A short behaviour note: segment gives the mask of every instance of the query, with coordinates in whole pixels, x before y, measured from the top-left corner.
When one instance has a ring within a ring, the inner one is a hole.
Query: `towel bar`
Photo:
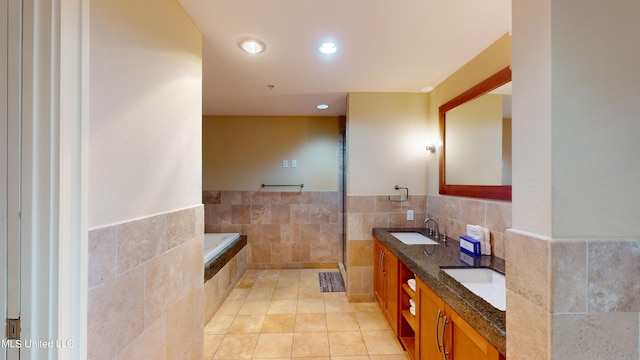
[[[390,197],[392,196],[389,196],[387,197],[389,201],[394,202],[404,202],[408,201],[409,196],[409,192],[407,187],[400,187],[399,185],[395,185],[394,189],[397,190],[404,189],[406,192],[406,196],[403,200],[402,195],[401,195],[399,200],[395,200]]]
[[[298,190],[301,192],[304,186],[304,184],[261,184],[261,188],[260,191],[265,188],[268,187],[297,187],[301,188]]]

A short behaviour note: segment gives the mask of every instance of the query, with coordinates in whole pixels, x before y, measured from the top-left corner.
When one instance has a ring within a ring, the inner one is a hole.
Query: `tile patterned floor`
[[[287,269],[283,270],[248,270],[211,320],[205,327],[205,359],[272,359],[343,360],[408,360],[407,356],[391,331],[376,303],[348,303],[345,293],[321,293],[318,281],[318,273],[324,269]]]

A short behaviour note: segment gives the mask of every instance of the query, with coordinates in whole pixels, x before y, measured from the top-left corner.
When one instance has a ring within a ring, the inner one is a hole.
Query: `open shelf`
[[[416,359],[416,353],[415,348],[416,350],[415,343],[415,337],[399,337],[400,341],[406,350],[408,352],[411,359]]]
[[[415,291],[412,290],[407,283],[403,283],[402,286],[403,289],[409,296],[410,297],[415,300]]]
[[[403,263],[400,267],[400,281],[401,289],[399,295],[399,305],[400,315],[399,319],[400,321],[398,335],[399,340],[409,355],[411,359],[416,360],[416,335],[418,327],[418,323],[416,317],[411,314],[410,310],[410,300],[416,302],[416,292],[412,290],[407,283],[408,280],[416,277]]]
[[[409,310],[403,310],[402,313],[403,316],[409,325],[414,331],[415,332],[417,327],[416,320],[415,316],[411,314]]]

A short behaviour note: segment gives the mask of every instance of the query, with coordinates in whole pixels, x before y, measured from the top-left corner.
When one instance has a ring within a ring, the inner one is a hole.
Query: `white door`
[[[6,341],[7,337],[14,335],[8,333],[14,330],[18,333],[18,328],[10,327],[5,327],[9,319],[20,319],[20,221],[21,199],[21,53],[22,0],[0,0],[1,15],[0,22],[0,83],[2,87],[0,91],[0,115],[2,144],[6,144],[0,151],[0,162],[3,172],[1,190],[4,205],[1,210],[2,216],[3,245],[0,254],[5,265],[0,271],[4,296],[2,296],[2,322],[0,326],[3,331],[2,356],[6,359],[19,359],[19,350],[18,343],[14,341]]]

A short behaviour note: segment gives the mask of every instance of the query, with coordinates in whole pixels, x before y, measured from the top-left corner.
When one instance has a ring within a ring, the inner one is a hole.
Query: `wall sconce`
[[[436,148],[435,144],[430,144],[426,146],[426,150],[432,153],[435,153],[436,152]]]

